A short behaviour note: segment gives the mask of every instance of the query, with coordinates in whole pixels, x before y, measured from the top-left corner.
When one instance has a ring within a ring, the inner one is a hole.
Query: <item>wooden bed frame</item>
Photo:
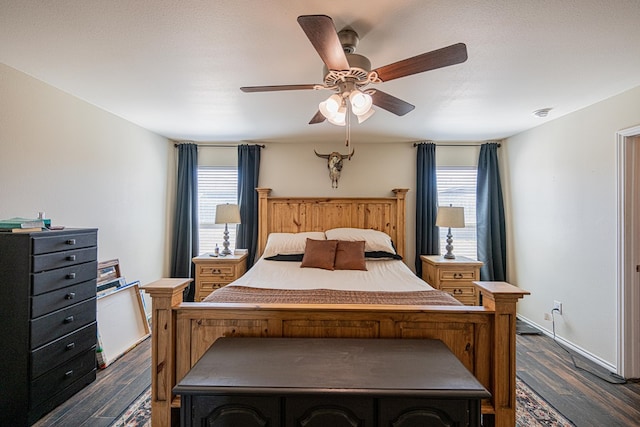
[[[503,282],[475,282],[482,297],[482,306],[329,305],[325,304],[252,304],[190,303],[182,301],[183,290],[193,279],[162,279],[142,287],[152,298],[152,423],[153,427],[177,425],[180,400],[172,392],[172,388],[190,369],[216,339],[223,336],[292,337],[421,338],[441,339],[493,396],[482,404],[483,425],[515,426],[515,336],[516,302],[529,292]],[[405,197],[408,189],[393,189],[394,197],[380,198],[307,198],[269,197],[270,189],[259,188],[259,254],[264,250],[268,234],[272,232],[322,231],[338,227],[370,228],[384,231],[392,237],[399,254],[405,256]]]

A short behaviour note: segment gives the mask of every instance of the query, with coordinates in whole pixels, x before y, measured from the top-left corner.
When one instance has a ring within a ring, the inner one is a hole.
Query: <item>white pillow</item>
[[[326,239],[331,240],[361,241],[365,241],[365,252],[370,252],[381,251],[396,254],[390,236],[383,232],[371,229],[347,228],[336,228],[325,231]]]
[[[326,240],[324,232],[301,232],[299,233],[273,233],[269,234],[263,256],[265,258],[277,255],[300,254],[304,254],[306,243],[307,238],[315,240]]]

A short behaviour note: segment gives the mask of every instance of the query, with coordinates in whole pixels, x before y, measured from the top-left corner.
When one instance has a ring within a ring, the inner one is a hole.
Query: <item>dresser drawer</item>
[[[30,321],[31,325],[31,348],[34,349],[48,342],[74,331],[79,328],[88,324],[96,321],[96,300],[95,297],[85,301],[54,312]]]
[[[31,353],[31,362],[32,364],[31,377],[36,378],[55,366],[64,362],[84,352],[89,349],[95,349],[97,341],[97,323],[94,322],[72,333],[64,336],[36,350]]]
[[[97,260],[97,247],[90,247],[81,249],[53,253],[33,256],[32,272],[37,272],[75,265]]]
[[[30,394],[32,406],[36,406],[70,385],[76,381],[80,380],[84,375],[96,369],[96,363],[95,350],[91,349],[77,357],[69,360],[63,364],[56,367],[31,382],[31,387]]]
[[[31,317],[35,318],[85,300],[96,296],[96,287],[95,283],[92,279],[91,281],[81,283],[32,297],[31,302],[32,308]]]
[[[476,275],[476,270],[472,269],[458,269],[454,270],[440,269],[440,280],[444,281],[447,280],[453,280],[474,281],[480,279]]]
[[[80,232],[76,234],[68,234],[45,236],[39,236],[33,239],[33,247],[32,254],[36,255],[45,253],[63,251],[67,251],[72,249],[97,246],[97,232]]]
[[[231,265],[224,265],[220,266],[212,265],[214,266],[206,265],[200,265],[199,268],[199,274],[204,277],[215,279],[223,280],[227,280],[231,281],[235,275],[235,266]]]
[[[49,271],[33,274],[32,279],[32,289],[33,295],[37,295],[43,293],[70,286],[82,282],[93,280],[95,291],[95,281],[97,277],[97,261],[93,261],[87,263],[71,266]]]

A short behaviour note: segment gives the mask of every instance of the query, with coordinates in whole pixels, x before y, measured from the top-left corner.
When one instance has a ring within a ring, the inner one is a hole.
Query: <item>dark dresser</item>
[[[26,233],[0,233],[0,311],[2,315],[0,366],[2,376],[0,390],[0,426],[29,426],[96,378],[96,360],[95,351],[97,338],[96,315],[97,229],[67,229],[58,231],[45,231]]]
[[[219,338],[173,390],[181,396],[181,423],[183,427],[206,425],[210,427],[236,425],[246,427],[260,426],[323,427],[384,426],[404,427],[445,426],[480,426],[480,401],[491,396],[486,390],[441,341],[424,339],[258,338]]]

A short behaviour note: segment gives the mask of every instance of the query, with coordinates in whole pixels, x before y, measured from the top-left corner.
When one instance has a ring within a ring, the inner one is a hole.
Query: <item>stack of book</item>
[[[0,232],[27,232],[40,231],[50,226],[51,222],[49,219],[38,219],[16,218],[10,218],[12,219],[0,220]]]

